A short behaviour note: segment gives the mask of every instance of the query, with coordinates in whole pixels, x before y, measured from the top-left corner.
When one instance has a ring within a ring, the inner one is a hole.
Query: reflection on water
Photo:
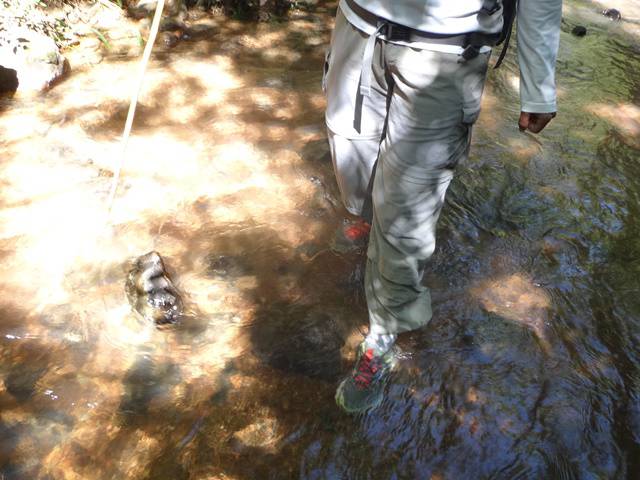
[[[136,62],[119,56],[75,74],[40,99],[16,98],[1,105],[0,234],[0,478],[308,479],[637,478],[640,473],[640,284],[640,177],[638,125],[640,63],[637,56],[638,29],[632,22],[608,23],[589,2],[566,2],[558,72],[562,112],[540,138],[518,133],[514,51],[492,77],[475,137],[473,155],[452,184],[439,230],[439,244],[426,276],[434,298],[434,317],[428,328],[399,338],[404,354],[381,407],[366,416],[351,418],[336,409],[332,398],[339,378],[347,371],[367,322],[362,290],[363,254],[334,248],[333,235],[342,218],[324,134],[320,70],[335,5],[320,4],[315,13],[296,13],[289,23],[258,25],[222,21],[219,33],[180,44],[172,52],[159,53],[149,69],[111,225],[105,229],[105,204]],[[160,330],[131,310],[124,291],[130,260],[152,250],[160,252],[189,313],[179,325]],[[569,33],[576,24],[588,25],[588,35],[579,39]],[[612,3],[630,19],[635,7]]]

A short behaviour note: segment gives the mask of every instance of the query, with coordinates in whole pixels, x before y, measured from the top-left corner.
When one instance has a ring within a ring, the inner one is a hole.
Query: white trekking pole
[[[133,122],[138,99],[142,86],[144,75],[159,28],[160,22],[165,0],[158,0],[155,11],[148,40],[145,46],[142,59],[140,64],[136,87],[132,95],[125,124],[122,138],[121,151],[115,169],[107,204],[107,224],[110,220],[110,216],[118,185],[129,139]]]

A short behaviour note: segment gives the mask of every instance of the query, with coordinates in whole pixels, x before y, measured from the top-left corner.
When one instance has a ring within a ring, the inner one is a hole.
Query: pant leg
[[[465,62],[457,55],[386,44],[384,52],[393,81],[388,114],[386,135],[381,144],[372,192],[374,213],[365,281],[365,287],[372,331],[376,333],[399,333],[419,328],[431,319],[431,306],[429,290],[421,284],[426,262],[434,251],[436,225],[455,166],[468,155],[472,124],[478,116],[489,54],[482,54],[475,59]]]
[[[358,91],[365,45],[370,36],[350,25],[339,8],[327,60],[324,83],[327,96],[326,124],[334,168],[343,203],[348,211],[355,215],[362,215],[365,201],[370,194],[369,185],[374,164],[377,158],[386,115],[387,89],[387,81],[382,63],[380,45],[376,46],[374,53],[371,96],[365,97],[361,96]]]

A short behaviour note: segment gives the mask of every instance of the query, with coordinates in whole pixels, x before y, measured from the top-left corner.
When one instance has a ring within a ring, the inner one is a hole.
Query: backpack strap
[[[503,27],[500,39],[497,43],[498,45],[504,42],[502,49],[494,68],[495,70],[502,64],[507,52],[517,12],[517,0],[503,0]]]

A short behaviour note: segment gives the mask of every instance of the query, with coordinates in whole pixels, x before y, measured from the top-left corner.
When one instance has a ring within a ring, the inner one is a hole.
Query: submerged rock
[[[174,323],[183,315],[184,306],[180,295],[168,276],[162,259],[157,252],[153,251],[136,259],[128,275],[126,289],[128,299],[132,307],[147,320],[152,321],[158,325]]]
[[[275,446],[280,438],[279,431],[279,425],[277,419],[270,417],[256,419],[255,422],[234,433],[230,440],[231,446],[234,451],[238,453],[244,453],[256,448],[271,453],[277,452]]]
[[[169,48],[173,48],[178,44],[181,39],[185,38],[184,32],[181,30],[176,30],[174,31],[168,31],[162,32],[161,38],[163,43],[165,47]]]
[[[586,27],[578,25],[573,28],[571,32],[574,36],[582,37],[586,35],[587,31]]]

